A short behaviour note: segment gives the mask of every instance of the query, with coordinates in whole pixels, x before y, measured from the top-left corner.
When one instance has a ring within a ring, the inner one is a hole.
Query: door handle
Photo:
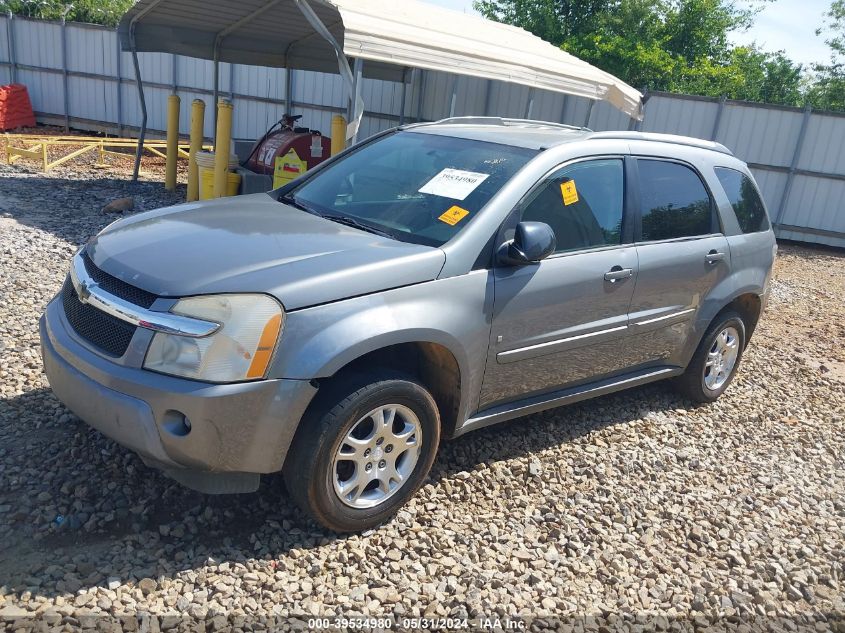
[[[705,257],[706,262],[710,264],[715,264],[721,261],[725,261],[725,253],[716,251],[717,250],[711,250]]]
[[[631,277],[633,273],[633,268],[623,268],[617,265],[611,268],[608,272],[604,273],[604,279],[612,283]]]

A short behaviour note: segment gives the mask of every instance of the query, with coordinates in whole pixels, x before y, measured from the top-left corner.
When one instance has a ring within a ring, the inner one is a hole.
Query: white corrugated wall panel
[[[67,64],[68,70],[101,75],[114,76],[116,72],[117,41],[114,32],[69,24],[66,28],[67,44]]]
[[[802,150],[797,167],[801,169],[845,175],[845,127],[841,116],[817,115],[811,115],[807,128]]]
[[[177,64],[177,81],[178,85],[190,88],[197,88],[210,89],[213,85],[213,62],[189,57],[179,56]],[[150,79],[144,74],[145,81]],[[167,83],[171,82],[168,78]],[[131,68],[130,65],[125,68]]]
[[[783,172],[764,169],[751,169],[767,207],[770,217],[774,221],[782,199],[787,179],[787,174]]]
[[[285,97],[285,69],[251,66],[235,65],[233,69],[233,90],[236,94],[254,96],[262,98],[283,101]],[[210,81],[206,81],[179,85],[188,85],[196,87],[207,87]],[[213,75],[213,65],[209,67],[207,75],[210,79]],[[205,60],[194,60],[189,58],[182,59],[199,62]]]
[[[530,118],[538,120],[562,123],[563,104],[565,96],[563,94],[549,91],[534,91],[533,97],[534,99]]]
[[[747,162],[784,166],[790,165],[801,125],[803,114],[799,111],[761,107],[742,106],[729,103],[725,105],[716,140],[731,149],[735,155]]]
[[[114,84],[103,80],[84,77],[69,76],[68,81],[68,99],[71,116],[90,120],[117,123],[117,104],[114,98]]]
[[[293,101],[297,103],[332,106],[345,107],[348,91],[339,75],[306,71],[292,71],[293,79]]]
[[[8,19],[4,16],[0,16],[0,62],[10,63],[11,59],[10,42],[7,36],[7,25]],[[0,65],[0,85],[10,84],[12,80],[12,72],[10,66]]]
[[[529,94],[529,88],[521,85],[507,84],[500,82],[492,82],[489,103],[489,115],[493,116],[517,118],[524,118],[526,114]]]
[[[845,197],[845,181],[839,180],[825,179],[797,174],[794,179],[786,208],[780,219],[781,224],[812,228],[845,234],[845,212],[843,212],[842,201]]]
[[[646,103],[644,120],[641,126],[641,131],[686,135],[706,139],[711,138],[719,106],[717,101],[693,99],[675,99],[660,95],[652,95]]]
[[[30,99],[34,111],[51,114],[64,114],[64,108],[62,78],[62,74],[48,73],[18,69],[17,76],[17,81],[27,86]]]
[[[630,117],[608,103],[603,101],[594,103],[588,127],[597,131],[610,131],[627,130],[631,121]]]
[[[18,64],[57,69],[62,69],[61,32],[61,26],[57,23],[26,20],[16,18],[12,20],[16,53],[16,60]]]
[[[587,115],[589,114],[591,101],[585,98],[568,95],[565,100],[563,111],[564,113],[562,122],[566,124],[580,127],[586,125],[587,121]]]
[[[187,90],[179,91],[180,101],[180,133],[184,135],[189,135],[190,131],[190,122],[192,103],[195,99],[203,100],[205,107],[203,133],[204,137],[208,138],[212,138],[214,134],[214,124],[213,111],[211,107],[212,103],[212,99],[211,95]]]

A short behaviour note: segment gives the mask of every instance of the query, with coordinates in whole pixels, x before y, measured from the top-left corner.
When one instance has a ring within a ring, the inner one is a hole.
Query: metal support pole
[[[407,68],[403,68],[402,77],[402,84],[400,101],[399,116],[399,124],[400,126],[404,125],[405,119],[405,111],[407,92]]]
[[[294,70],[290,68],[285,68],[285,102],[286,114],[292,114],[293,110],[293,98]]]
[[[775,219],[774,224],[777,227],[781,222],[782,217],[785,212],[793,183],[796,170],[799,163],[802,150],[806,134],[812,111],[811,106],[807,105],[804,110],[801,126],[788,173],[787,179]]]
[[[332,117],[331,130],[331,155],[334,156],[345,149],[346,135],[346,120],[342,115],[337,114]]]
[[[710,136],[710,140],[715,141],[717,137],[719,130],[722,117],[725,106],[726,100],[726,96],[722,95],[719,100],[719,103],[712,131]]]
[[[123,135],[122,79],[122,69],[121,71],[122,61],[121,56],[122,56],[118,34],[115,31],[116,43],[116,77],[117,81],[116,94],[117,120],[118,130],[118,137]]]
[[[457,86],[459,78],[459,75],[454,75],[451,87],[450,105],[449,112],[449,116],[450,118],[455,116],[456,103],[457,97]]]
[[[218,46],[215,46],[213,57],[213,87],[212,100],[214,111],[213,119],[214,125],[214,145],[216,151],[217,141],[217,131],[219,92],[219,50]]]
[[[354,79],[354,86],[353,95],[351,100],[351,104],[357,103],[360,98],[362,86],[363,58],[355,58],[353,75]],[[351,146],[357,143],[359,131],[356,130],[350,141]],[[350,120],[352,120],[353,116],[350,116]]]
[[[187,202],[196,201],[199,197],[199,186],[198,167],[196,161],[196,156],[197,152],[201,151],[204,134],[204,120],[205,104],[202,99],[195,99],[192,104],[191,115],[189,162],[187,197]]]
[[[67,59],[67,40],[66,14],[70,7],[68,7],[62,17],[61,24],[61,42],[63,85],[63,97],[64,105],[65,131],[69,132],[70,122],[69,89],[68,84],[69,81]]]
[[[177,94],[168,95],[167,104],[166,154],[165,190],[170,191],[175,191],[177,179],[178,146],[179,132],[180,99]]]
[[[7,12],[7,36],[9,56],[10,66],[11,83],[17,83],[17,68],[15,44],[14,33],[14,16],[10,9]]]
[[[229,101],[221,99],[217,105],[219,111],[218,116],[216,135],[218,141],[215,145],[214,168],[214,187],[213,194],[214,198],[227,196],[227,187],[231,140],[232,116],[233,105]]]
[[[234,88],[234,64],[230,62],[229,65],[229,96],[231,102],[234,103],[234,97],[235,93]]]
[[[132,39],[132,56],[135,73],[136,83],[138,91],[142,114],[142,118],[133,171],[133,182],[137,182],[140,168],[141,156],[143,151],[147,125],[147,111],[141,73],[136,49],[134,45],[134,36]]]
[[[173,95],[177,94],[178,90],[178,56],[174,54],[171,54],[172,69],[171,76],[171,91]]]
[[[585,119],[584,126],[585,128],[589,128],[590,122],[592,115],[593,109],[595,102],[591,98],[588,103],[588,107],[587,112]]]

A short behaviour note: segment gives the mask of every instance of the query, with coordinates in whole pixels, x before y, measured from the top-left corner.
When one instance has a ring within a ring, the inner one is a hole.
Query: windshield
[[[482,208],[520,168],[536,155],[538,151],[493,143],[408,131],[387,136],[365,146],[326,168],[282,198],[304,209],[363,229],[385,234],[400,240],[436,246],[442,245],[453,237],[475,217]]]

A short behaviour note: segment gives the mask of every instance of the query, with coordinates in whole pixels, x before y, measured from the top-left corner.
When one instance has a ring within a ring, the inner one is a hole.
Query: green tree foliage
[[[116,26],[123,14],[134,4],[134,0],[69,0],[65,2],[57,0],[0,0],[0,13],[10,11],[14,14],[26,17],[54,20],[61,20],[63,16],[69,21],[74,21]]]
[[[783,52],[769,53],[752,46],[733,47],[729,39],[730,34],[749,28],[755,11],[739,7],[730,0],[574,0],[570,2],[555,0],[476,0],[475,7],[486,17],[520,26],[641,89],[671,91],[792,105],[799,105],[803,98],[800,88],[802,67],[791,62]],[[577,14],[577,20],[565,18]]]
[[[812,106],[820,109],[845,110],[845,0],[834,0],[825,16],[826,20],[825,26],[817,30],[817,35],[827,34],[825,42],[831,49],[831,58],[828,64],[814,64],[813,69],[815,75],[812,82],[807,91],[807,99]]]

